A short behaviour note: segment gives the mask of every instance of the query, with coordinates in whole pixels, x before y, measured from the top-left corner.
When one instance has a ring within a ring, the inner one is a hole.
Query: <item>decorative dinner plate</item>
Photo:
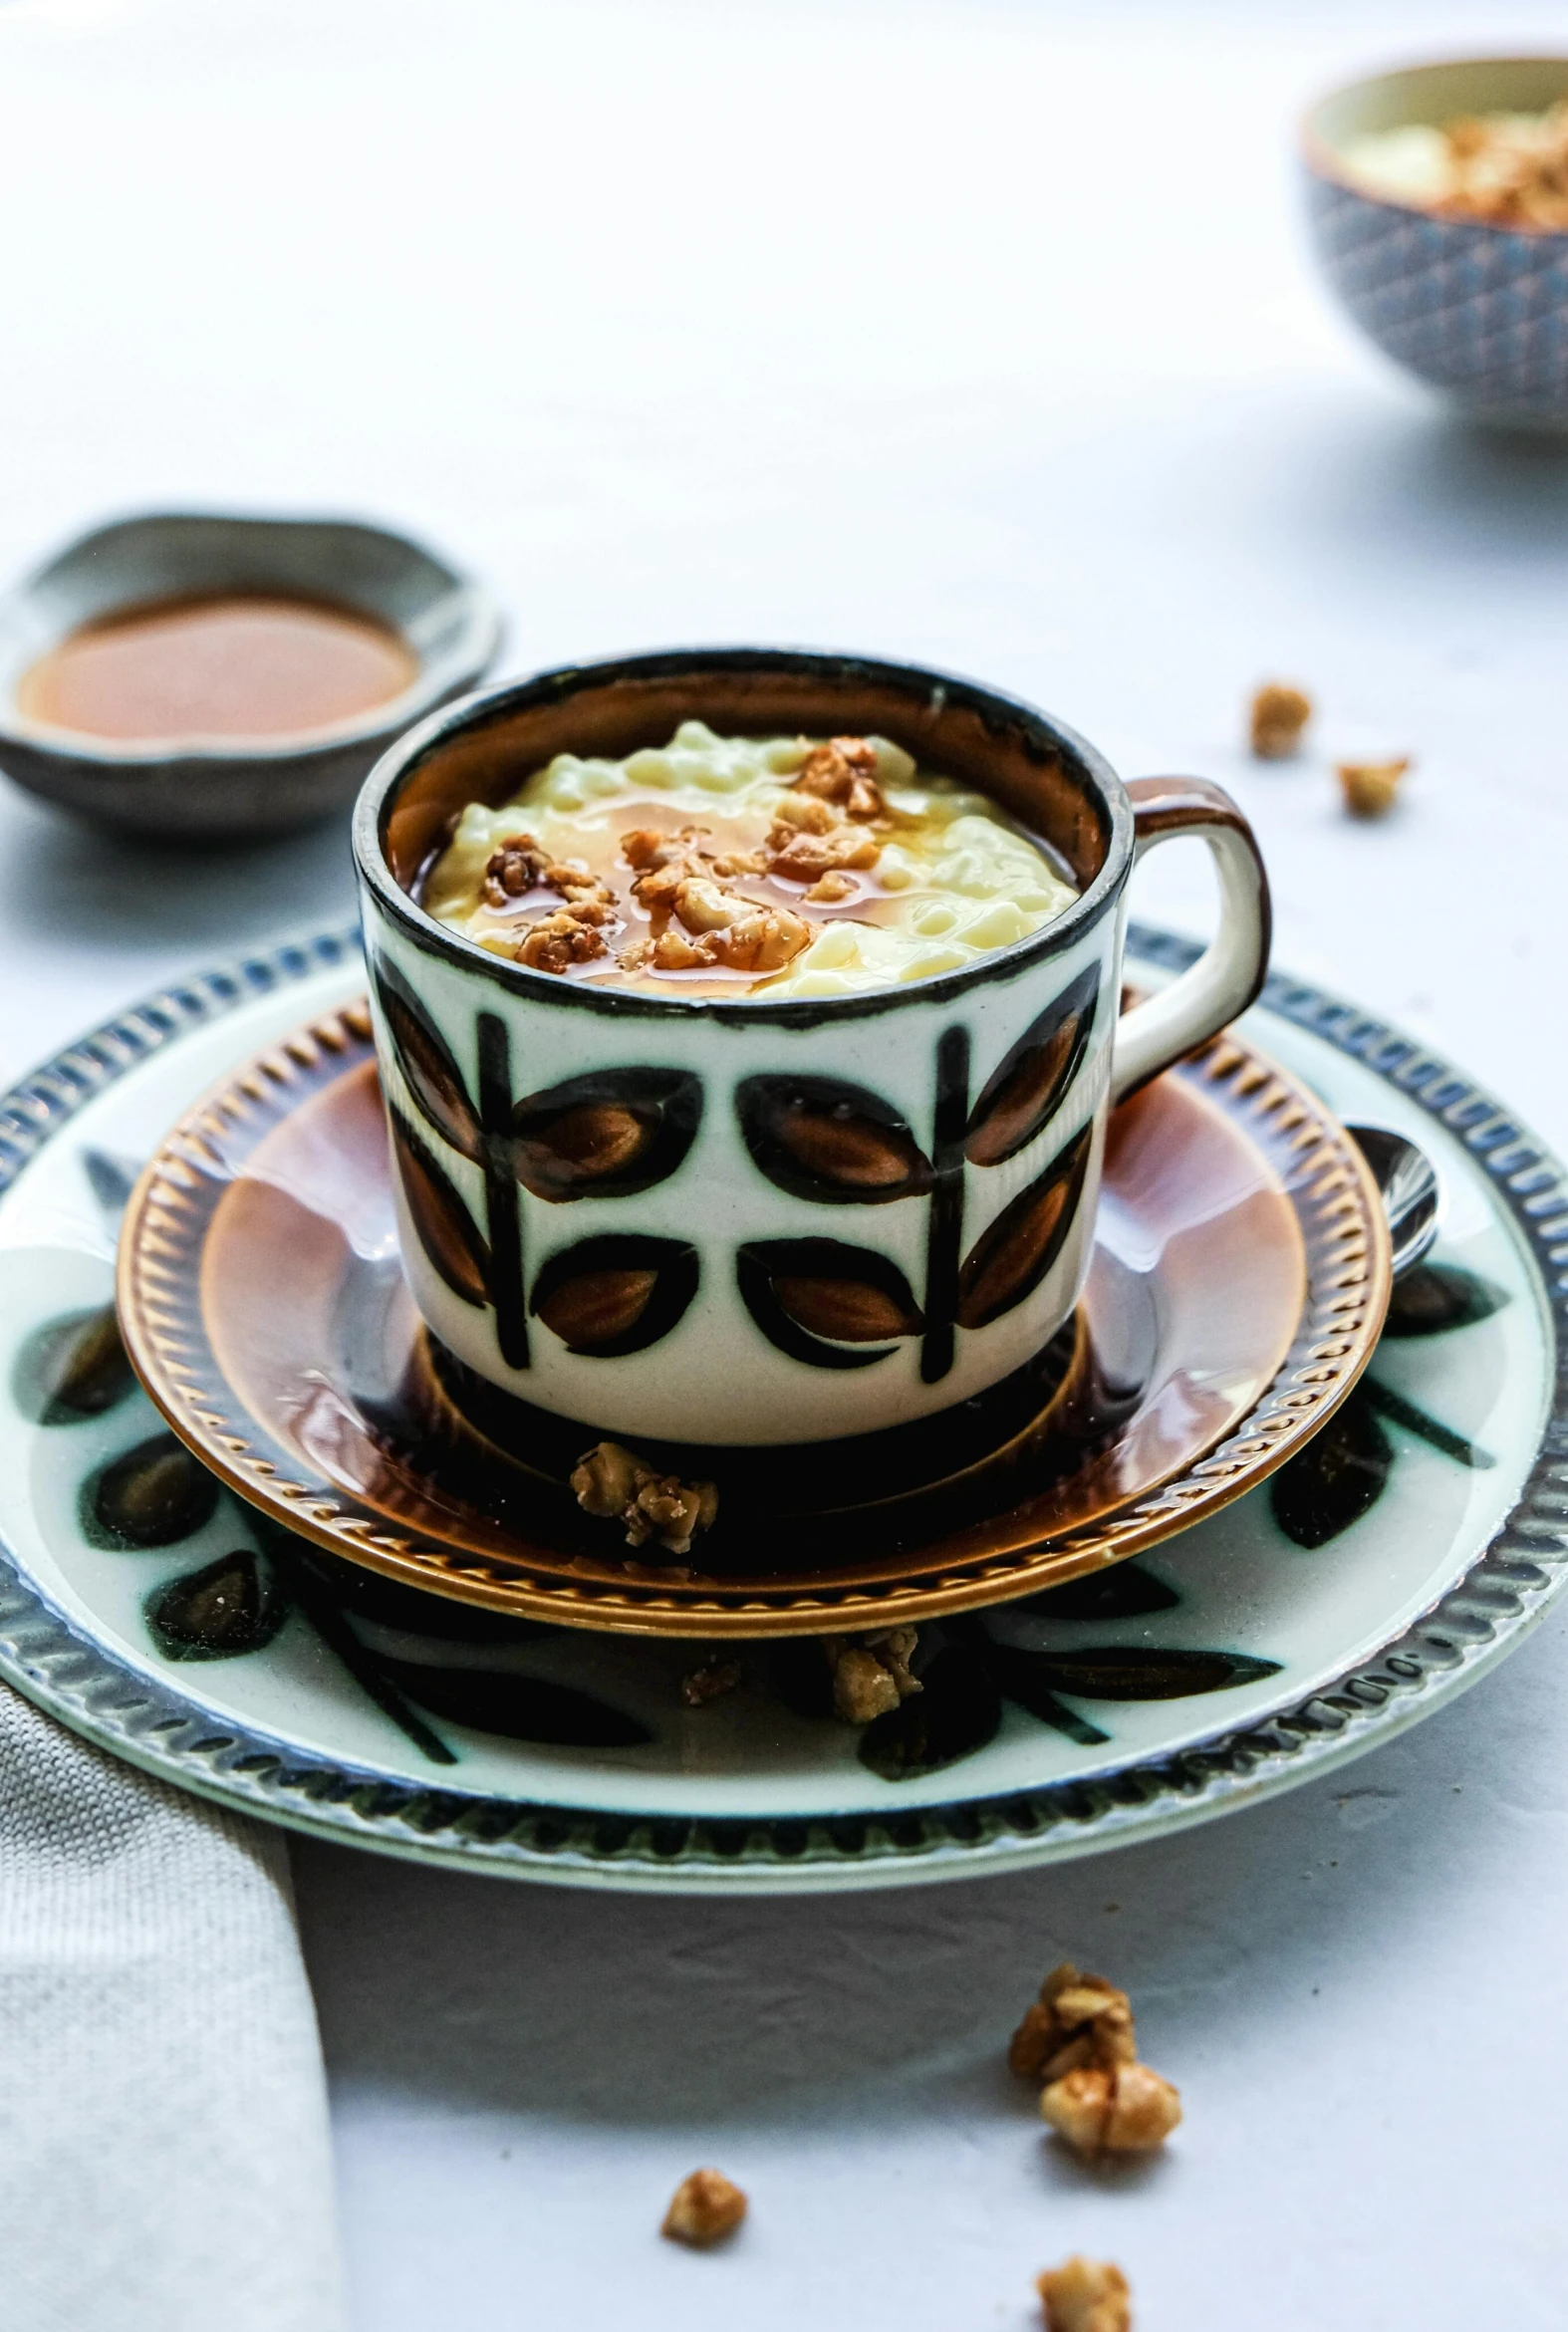
[[[136,1369],[171,1426],[224,1479],[277,1523],[390,1578],[519,1617],[653,1635],[755,1638],[914,1623],[1051,1588],[1153,1546],[1242,1494],[1297,1450],[1348,1394],[1374,1350],[1389,1293],[1388,1228],[1359,1150],[1310,1093],[1241,1041],[1221,1037],[1113,1114],[1087,1294],[1072,1327],[1014,1379],[936,1419],[840,1441],[757,1451],[638,1443],[659,1470],[718,1483],[717,1521],[676,1564],[653,1544],[629,1555],[621,1526],[583,1514],[568,1479],[597,1430],[514,1401],[427,1344],[400,1269],[389,1148],[366,1009],[358,1003],[294,1029],[202,1099],[159,1148],[131,1198],[120,1247],[119,1320]],[[418,1163],[400,1155],[411,1197],[420,1186]]]
[[[1561,1584],[1568,1544],[1558,1379],[1568,1202],[1560,1170],[1505,1111],[1415,1043],[1347,1004],[1277,975],[1242,1029],[1344,1119],[1405,1132],[1435,1160],[1445,1195],[1439,1237],[1426,1264],[1401,1282],[1373,1365],[1336,1413],[1268,1481],[1145,1555],[1005,1606],[931,1622],[920,1630],[919,1692],[858,1731],[827,1710],[821,1651],[793,1640],[743,1653],[737,1688],[696,1707],[681,1697],[691,1645],[552,1627],[413,1591],[273,1526],[191,1457],[135,1384],[108,1317],[121,1208],[166,1128],[241,1060],[344,1007],[361,977],[353,936],[338,933],[187,982],[116,1020],[30,1078],[0,1110],[0,1674],[71,1725],[153,1772],[234,1806],[339,1839],[459,1867],[580,1884],[759,1893],[967,1875],[1072,1856],[1221,1813],[1361,1753],[1445,1700],[1520,1640]],[[1130,942],[1143,967],[1177,969],[1192,950],[1147,929]]]

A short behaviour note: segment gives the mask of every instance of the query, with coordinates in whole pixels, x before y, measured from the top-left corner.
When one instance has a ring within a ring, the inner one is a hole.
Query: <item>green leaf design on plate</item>
[[[316,1569],[291,1552],[292,1534],[272,1528],[266,1541],[300,1611],[364,1692],[430,1762],[444,1766],[457,1763],[456,1755],[402,1696],[377,1657],[361,1641],[333,1593]]]
[[[12,1395],[23,1415],[31,1422],[52,1427],[76,1424],[108,1413],[131,1391],[135,1379],[120,1334],[113,1305],[65,1315],[38,1328],[23,1343],[13,1370]]]
[[[287,1615],[288,1604],[278,1588],[271,1566],[253,1550],[241,1546],[194,1572],[167,1581],[148,1596],[143,1609],[148,1629],[160,1654],[172,1661],[205,1661],[241,1657],[263,1649],[277,1634]]]
[[[1506,1306],[1510,1300],[1507,1293],[1486,1280],[1456,1265],[1423,1264],[1395,1284],[1383,1334],[1394,1339],[1435,1336],[1479,1322]]]
[[[1103,1620],[1141,1617],[1179,1606],[1181,1598],[1173,1588],[1131,1560],[1052,1589],[1047,1589],[1007,1607],[1010,1611],[1065,1621]]]
[[[813,1719],[833,1717],[832,1673],[820,1638],[774,1640],[766,1648],[767,1678],[773,1689],[795,1715]]]
[[[1098,1647],[1069,1652],[1013,1653],[1014,1660],[1027,1661],[1044,1688],[1094,1699],[1130,1701],[1163,1700],[1203,1694],[1253,1683],[1280,1672],[1280,1663],[1226,1651],[1141,1646]]]
[[[536,1678],[492,1671],[437,1667],[378,1655],[378,1664],[409,1698],[440,1716],[476,1730],[528,1741],[584,1748],[626,1748],[644,1745],[654,1736],[639,1720],[586,1692]]]
[[[1066,1705],[1051,1688],[1051,1681],[1041,1662],[1046,1657],[1026,1649],[988,1641],[981,1656],[1001,1694],[1081,1747],[1104,1744],[1112,1736]]]
[[[1318,1433],[1274,1474],[1270,1487],[1271,1508],[1278,1527],[1297,1545],[1310,1551],[1327,1544],[1372,1509],[1385,1488],[1395,1460],[1395,1449],[1362,1389],[1358,1387]]]
[[[201,1529],[216,1511],[219,1483],[172,1432],[163,1431],[144,1439],[89,1476],[80,1495],[79,1520],[89,1543],[104,1549],[151,1549],[173,1544]]]
[[[1456,1461],[1477,1470],[1490,1469],[1496,1461],[1492,1454],[1446,1425],[1379,1381],[1368,1377],[1363,1380],[1361,1392],[1371,1408]]]
[[[355,1565],[299,1538],[269,1517],[258,1513],[251,1518],[265,1547],[287,1561],[304,1567],[339,1608],[381,1626],[438,1640],[494,1645],[515,1644],[547,1638],[563,1633],[546,1623],[499,1613],[424,1591]]]
[[[943,1768],[985,1747],[997,1732],[1001,1715],[1001,1698],[984,1663],[965,1646],[951,1645],[941,1651],[920,1677],[922,1689],[865,1727],[858,1743],[859,1761],[890,1782],[909,1780]]]

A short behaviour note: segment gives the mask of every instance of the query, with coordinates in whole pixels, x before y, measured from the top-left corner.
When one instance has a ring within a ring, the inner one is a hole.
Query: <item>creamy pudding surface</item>
[[[613,760],[559,755],[498,809],[469,803],[423,880],[418,898],[428,913],[486,949],[563,978],[665,994],[794,997],[845,995],[947,973],[1032,934],[1074,903],[1077,891],[1037,844],[982,795],[921,771],[905,751],[881,737],[720,737],[698,720],[684,721],[667,746]]]

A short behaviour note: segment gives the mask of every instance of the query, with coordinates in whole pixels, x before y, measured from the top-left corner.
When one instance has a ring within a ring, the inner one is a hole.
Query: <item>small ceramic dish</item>
[[[480,585],[419,544],[387,529],[344,520],[171,513],[137,516],[92,531],[52,556],[0,602],[0,766],[17,784],[95,823],[175,840],[240,841],[285,832],[347,807],[374,761],[404,728],[478,682],[495,658],[503,630],[497,608]],[[335,605],[371,616],[400,635],[418,665],[408,686],[356,718],[290,734],[123,741],[45,724],[19,709],[18,684],[30,666],[80,627],[136,607],[212,596],[265,594]]]
[[[125,1343],[155,1404],[203,1460],[273,1520],[388,1578],[509,1615],[619,1632],[694,1637],[793,1635],[908,1622],[1004,1601],[1107,1567],[1233,1501],[1298,1450],[1349,1393],[1376,1344],[1390,1294],[1389,1233],[1376,1188],[1355,1143],[1301,1086],[1229,1035],[1121,1106],[1111,1121],[1093,1260],[1077,1322],[1007,1383],[933,1421],[792,1450],[639,1446],[662,1468],[718,1480],[719,1519],[678,1566],[653,1546],[631,1556],[619,1525],[583,1515],[567,1479],[594,1433],[484,1384],[423,1332],[400,1267],[392,1171],[365,1009],[355,1005],[299,1030],[229,1078],[173,1130],[142,1174],[122,1229],[119,1301]]]
[[[1541,113],[1568,93],[1568,57],[1455,60],[1393,72],[1341,87],[1313,106],[1304,129],[1304,157],[1312,235],[1324,273],[1354,321],[1385,354],[1484,423],[1568,430],[1568,233],[1450,217],[1368,189],[1344,158],[1351,141],[1363,134],[1496,112]]]

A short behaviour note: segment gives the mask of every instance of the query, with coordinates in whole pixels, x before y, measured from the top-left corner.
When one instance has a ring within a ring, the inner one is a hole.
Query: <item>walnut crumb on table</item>
[[[676,2188],[659,2230],[665,2238],[699,2248],[705,2248],[731,2234],[745,2217],[748,2205],[746,2194],[714,2168],[695,2170]]]
[[[1382,818],[1394,807],[1402,780],[1411,767],[1410,755],[1381,762],[1339,763],[1337,769],[1347,811],[1354,817],[1366,820]]]
[[[626,1525],[627,1543],[637,1549],[653,1536],[672,1554],[686,1554],[696,1531],[708,1529],[717,1515],[718,1491],[712,1482],[683,1483],[671,1475],[660,1475],[632,1451],[605,1439],[586,1452],[569,1479],[579,1506],[595,1517],[618,1518]]]
[[[1094,2261],[1076,2254],[1058,2268],[1045,2271],[1036,2280],[1047,2332],[1131,2332],[1130,2289],[1125,2275],[1115,2263]]]
[[[1253,755],[1261,759],[1282,759],[1294,756],[1313,710],[1312,699],[1298,687],[1273,681],[1258,687],[1250,703],[1250,742]]]
[[[1147,2152],[1158,2148],[1181,2120],[1180,2096],[1174,2086],[1138,2060],[1132,2011],[1126,1993],[1100,1977],[1080,1973],[1071,1963],[1063,1963],[1050,1973],[1011,2039],[1008,2066],[1019,2076],[1043,2083],[1039,2109],[1046,2122],[1082,2155]]]

